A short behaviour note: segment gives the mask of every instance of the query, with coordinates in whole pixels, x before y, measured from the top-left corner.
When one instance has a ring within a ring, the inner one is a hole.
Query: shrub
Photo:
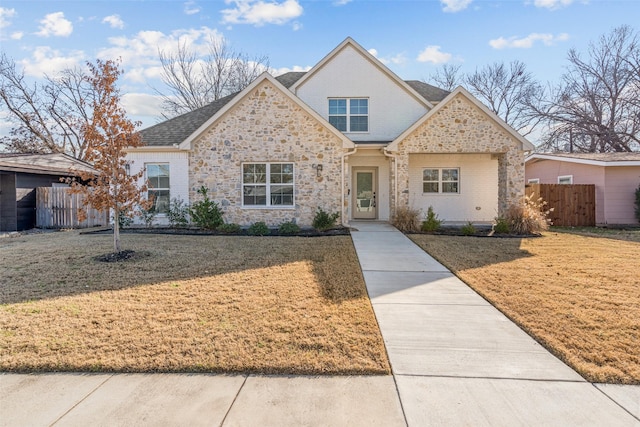
[[[290,220],[292,221],[285,222],[280,225],[277,231],[281,234],[296,234],[300,232],[300,227],[293,221],[295,220]]]
[[[154,218],[155,220],[156,213],[152,206],[146,208],[143,206],[138,206],[136,214],[137,214],[138,218],[139,216],[147,228],[150,228],[153,224]]]
[[[427,212],[425,220],[421,223],[421,230],[425,232],[433,232],[439,229],[442,223],[438,216],[434,211],[432,206],[429,206]]]
[[[502,234],[506,234],[510,233],[509,225],[509,221],[505,218],[501,217],[495,217],[495,222],[493,226],[493,230],[495,233]]]
[[[118,216],[118,221],[119,227],[120,229],[130,227],[132,224],[133,220],[131,214],[127,211],[119,211]]]
[[[270,230],[266,223],[262,222],[257,222],[250,225],[247,231],[249,235],[258,236],[263,236],[268,235],[270,234]]]
[[[317,210],[312,223],[312,226],[316,229],[320,231],[324,231],[329,229],[335,226],[337,220],[341,213],[337,212],[331,214],[327,213],[321,208],[317,208]]]
[[[402,206],[396,208],[393,215],[391,219],[391,224],[399,230],[403,232],[414,232],[418,231],[420,227],[420,223],[419,219],[420,215],[420,211],[416,209],[411,208],[407,206]]]
[[[194,203],[189,209],[189,213],[193,222],[201,228],[214,230],[224,223],[223,218],[223,213],[218,204],[208,198],[208,191],[203,185],[197,192],[202,195],[203,199]]]
[[[547,202],[540,198],[533,200],[534,193],[529,196],[525,196],[519,204],[511,206],[508,211],[507,218],[509,229],[512,233],[519,235],[535,234],[548,229],[551,223],[547,216],[553,209],[546,209]]]
[[[173,198],[170,202],[168,211],[167,216],[171,227],[187,227],[189,220],[188,222],[189,207],[181,199]]]
[[[461,231],[463,235],[467,236],[476,234],[476,230],[477,231],[474,225],[469,220],[469,222],[461,227]]]
[[[217,230],[218,231],[225,233],[232,234],[238,233],[241,229],[240,225],[235,223],[224,223],[219,226]]]
[[[635,192],[635,214],[636,218],[640,223],[640,185],[639,185]]]

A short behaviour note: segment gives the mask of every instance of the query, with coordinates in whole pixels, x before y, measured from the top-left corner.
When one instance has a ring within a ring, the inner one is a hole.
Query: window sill
[[[260,210],[291,210],[295,209],[295,205],[287,206],[270,206],[250,205],[243,205],[240,209],[247,210],[251,209]]]

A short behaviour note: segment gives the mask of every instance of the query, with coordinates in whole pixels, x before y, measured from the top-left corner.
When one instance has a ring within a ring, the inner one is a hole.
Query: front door
[[[353,198],[353,219],[377,219],[377,194],[376,169],[354,169]]]

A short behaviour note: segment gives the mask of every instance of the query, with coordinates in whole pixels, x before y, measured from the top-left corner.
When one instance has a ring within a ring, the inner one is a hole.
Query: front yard
[[[556,355],[590,381],[597,382],[640,384],[640,232],[615,230],[570,230],[581,235],[552,231],[539,238],[486,238],[422,235],[409,235],[415,242],[447,267]]]
[[[112,235],[84,235],[71,231],[0,239],[0,371],[109,371],[132,372],[247,372],[277,374],[389,374],[390,370],[384,347],[349,236],[316,237],[312,238],[282,237],[122,235],[123,248],[137,250],[136,258],[117,263],[103,263],[92,258],[112,251]]]

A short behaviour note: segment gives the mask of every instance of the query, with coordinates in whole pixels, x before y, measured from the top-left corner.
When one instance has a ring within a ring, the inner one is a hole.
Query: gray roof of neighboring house
[[[633,161],[640,161],[640,152],[611,152],[607,153],[535,153],[531,156],[540,155],[557,157],[560,161],[563,158],[587,160],[606,162]]]
[[[140,131],[144,144],[148,146],[173,146],[181,143],[190,135],[234,98],[240,92],[237,92],[217,100],[203,107],[162,122],[147,128]],[[405,82],[427,100],[431,102],[439,102],[450,93],[434,86],[418,81],[413,80]],[[289,72],[275,78],[288,89],[303,76],[306,72]]]
[[[62,153],[38,154],[6,153],[0,153],[0,171],[5,171],[52,175],[69,176],[77,175],[80,172],[88,172],[95,173],[96,171],[90,164]]]

